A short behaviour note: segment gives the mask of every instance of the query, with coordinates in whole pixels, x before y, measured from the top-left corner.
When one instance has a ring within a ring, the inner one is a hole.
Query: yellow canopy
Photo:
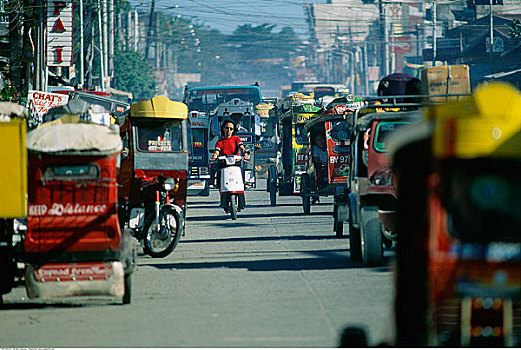
[[[467,159],[483,157],[500,158],[521,158],[521,93],[514,87],[505,83],[495,82],[477,89],[472,96],[456,102],[432,106],[427,114],[427,118],[434,121],[433,146],[434,155],[438,158],[462,158]]]
[[[150,100],[133,104],[131,105],[130,116],[133,117],[162,118],[187,119],[188,113],[188,108],[184,103],[172,101],[165,96],[155,96]]]

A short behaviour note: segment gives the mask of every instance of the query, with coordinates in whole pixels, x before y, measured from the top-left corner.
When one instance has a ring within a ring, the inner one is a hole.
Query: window
[[[382,122],[378,124],[376,130],[376,134],[374,140],[374,147],[377,152],[383,152],[381,153],[387,152],[386,145],[386,138],[393,132],[404,125],[409,124],[408,122]]]
[[[215,108],[221,103],[230,101],[235,98],[238,98],[244,101],[251,102],[255,105],[259,104],[261,100],[260,90],[256,87],[252,86],[250,87],[227,88],[205,89],[196,89],[189,91],[187,98],[185,102],[187,104],[189,111],[195,110],[204,111]]]
[[[182,137],[182,120],[149,118],[141,118],[134,121],[134,126],[136,130],[137,138],[137,147],[139,151],[146,152],[174,152],[183,150]]]
[[[43,181],[50,181],[54,180],[59,181],[68,181],[81,180],[98,179],[100,171],[98,166],[94,164],[81,164],[79,165],[61,165],[49,166],[45,168],[42,178]]]

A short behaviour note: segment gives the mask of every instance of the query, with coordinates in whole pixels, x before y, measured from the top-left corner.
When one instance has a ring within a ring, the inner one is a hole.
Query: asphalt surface
[[[234,222],[218,206],[218,192],[212,191],[210,197],[189,197],[186,233],[173,253],[162,259],[139,256],[137,270],[133,276],[132,303],[124,306],[119,299],[102,297],[65,298],[53,300],[28,299],[22,284],[4,297],[5,303],[0,309],[0,346],[5,347],[333,347],[338,347],[341,332],[347,326],[359,325],[366,329],[372,346],[381,342],[389,331],[392,299],[392,274],[390,264],[377,268],[365,268],[350,260],[348,237],[336,238],[332,230],[332,198],[322,198],[320,203],[312,206],[311,215],[303,215],[300,197],[279,197],[277,207],[270,207],[268,193],[259,189],[246,192],[247,207]],[[393,253],[386,251],[389,263]]]

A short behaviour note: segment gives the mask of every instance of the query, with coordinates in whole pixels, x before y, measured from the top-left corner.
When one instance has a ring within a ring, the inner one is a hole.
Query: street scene
[[[0,346],[7,348],[137,348],[322,348],[345,347],[519,347],[521,343],[521,183],[521,0],[308,0],[304,1],[94,0],[0,0],[0,200]]]
[[[311,216],[303,216],[298,198],[285,197],[277,207],[270,207],[268,193],[264,190],[246,192],[248,208],[232,222],[218,206],[218,192],[213,190],[209,197],[199,197],[188,200],[186,234],[171,255],[161,260],[139,255],[134,276],[132,304],[122,308],[118,299],[85,298],[78,300],[57,299],[50,301],[29,300],[22,285],[5,296],[0,325],[3,330],[0,340],[3,346],[54,347],[338,347],[343,328],[352,325],[361,325],[369,331],[375,343],[382,341],[389,325],[392,279],[390,267],[363,268],[349,258],[348,239],[337,239],[327,219],[332,208],[332,200],[323,200]],[[385,255],[390,259],[392,251]]]

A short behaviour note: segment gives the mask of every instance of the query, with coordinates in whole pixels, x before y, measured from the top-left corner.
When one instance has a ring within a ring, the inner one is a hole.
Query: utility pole
[[[18,91],[20,91],[21,85],[21,65],[22,39],[19,27],[19,19],[23,10],[23,3],[17,0],[10,0],[8,4],[9,22],[8,28],[9,32],[9,44],[10,48],[9,65],[9,74],[12,82]]]
[[[100,85],[103,92],[105,89],[104,75],[105,69],[105,64],[104,60],[105,56],[104,54],[103,37],[104,37],[102,27],[102,21],[101,10],[103,5],[102,4],[102,0],[98,0],[99,7],[99,11],[97,11],[98,15],[99,42],[100,62]]]
[[[79,0],[80,11],[80,57],[79,68],[80,82],[82,89],[84,85],[84,31],[84,22],[83,11],[84,13],[83,6],[83,0]]]
[[[381,75],[384,76],[388,75],[389,62],[388,61],[388,39],[387,26],[385,12],[383,6],[383,0],[378,0],[379,16],[379,37],[378,41],[379,41],[380,52],[381,60],[380,58],[381,63],[380,67]]]
[[[108,76],[108,4],[107,0],[100,1],[100,5],[102,6],[103,21],[102,19],[102,39],[103,50],[102,48],[103,56],[103,62],[104,68],[102,71],[102,79]]]
[[[149,49],[151,44],[152,38],[152,33],[154,28],[154,16],[155,4],[155,0],[151,0],[151,6],[149,20],[149,24],[146,37],[145,58],[147,61],[149,57]]]
[[[114,22],[114,0],[108,0],[108,51],[107,55],[108,61],[108,76],[113,77],[114,63],[113,59],[114,55],[114,33],[115,29]]]
[[[433,58],[432,65],[435,66],[436,64],[437,46],[436,33],[436,29],[437,13],[436,15],[437,9],[436,0],[433,0],[432,17],[433,15]]]
[[[490,14],[490,50],[489,54],[490,60],[489,66],[490,64],[490,71],[492,74],[493,52],[494,43],[493,26],[493,0],[489,0]]]
[[[138,12],[136,8],[134,11],[134,51],[138,52],[139,34],[139,25]]]

